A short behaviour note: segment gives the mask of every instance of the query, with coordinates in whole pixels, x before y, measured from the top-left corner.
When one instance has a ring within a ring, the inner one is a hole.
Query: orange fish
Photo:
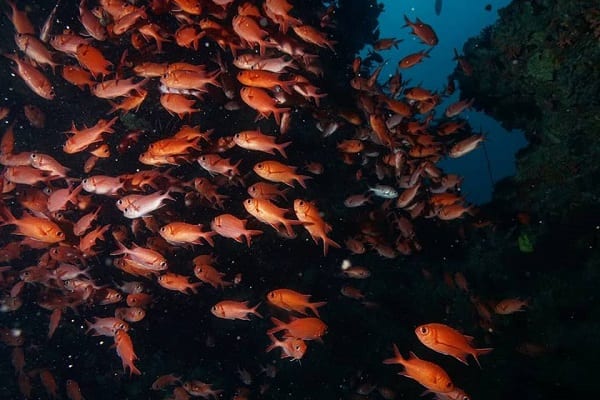
[[[58,64],[53,61],[51,52],[46,48],[45,44],[34,36],[29,34],[23,34],[17,33],[15,36],[15,42],[21,51],[31,60],[38,65],[48,65],[52,67],[53,71]]]
[[[506,315],[511,314],[517,312],[525,311],[525,309],[528,305],[528,300],[523,300],[516,298],[512,298],[508,299],[505,299],[497,303],[495,307],[494,306],[494,310],[497,314]]]
[[[293,26],[292,28],[295,33],[304,41],[315,45],[324,48],[329,48],[332,52],[336,52],[333,46],[338,42],[327,38],[326,34],[317,30],[309,25],[302,25],[300,26]]]
[[[311,177],[303,175],[296,174],[297,167],[290,166],[274,161],[264,161],[256,164],[253,168],[254,172],[262,178],[274,182],[280,182],[294,188],[293,182],[296,181],[304,188],[306,188],[305,179],[311,179]]]
[[[456,102],[448,106],[445,111],[445,116],[449,118],[451,118],[459,114],[466,109],[469,109],[475,101],[474,97],[469,100],[464,100]]]
[[[15,225],[18,229],[12,234],[25,236],[34,240],[46,243],[57,243],[63,241],[65,238],[65,234],[57,224],[50,220],[45,218],[37,217],[24,213],[21,219],[16,219],[6,207],[2,209],[3,218],[2,225]]]
[[[202,231],[202,224],[197,225],[180,222],[172,222],[160,228],[159,233],[165,240],[171,244],[176,245],[194,244],[201,245],[205,243],[200,240],[201,238],[214,248],[214,244],[212,237],[217,233],[209,231],[207,232]]]
[[[88,70],[95,79],[99,75],[103,77],[111,73],[110,68],[113,64],[105,58],[103,54],[96,48],[88,44],[81,44],[77,47],[76,54],[77,59],[81,66]]]
[[[260,88],[254,87],[243,87],[240,91],[241,99],[250,107],[257,111],[259,115],[258,115],[257,119],[268,118],[272,113],[278,126],[281,121],[281,114],[289,112],[291,108],[278,108],[278,101],[274,98],[266,91]]]
[[[419,63],[425,58],[429,57],[429,52],[430,54],[431,49],[430,49],[426,51],[422,51],[408,55],[401,59],[398,63],[398,67],[403,68],[405,69],[410,68]]]
[[[274,90],[279,87],[287,93],[291,93],[291,87],[295,82],[292,80],[284,80],[285,75],[260,69],[253,69],[251,70],[244,70],[239,72],[236,79],[243,85],[251,87],[256,87],[266,89]]]
[[[410,358],[404,359],[399,351],[397,346],[394,343],[394,357],[383,361],[384,364],[399,364],[404,367],[404,371],[399,374],[415,380],[429,390],[439,393],[447,393],[453,391],[455,387],[452,381],[446,372],[436,364],[423,360],[419,359],[414,353],[410,352]]]
[[[478,355],[486,354],[494,350],[490,348],[485,348],[477,349],[472,347],[471,342],[474,338],[462,334],[454,329],[446,325],[437,323],[431,323],[419,326],[415,329],[415,333],[420,341],[426,346],[439,353],[452,356],[464,364],[468,365],[467,356],[471,354],[479,366]]]
[[[268,334],[273,334],[282,331],[287,331],[284,337],[292,337],[304,340],[317,340],[321,341],[321,337],[327,332],[327,325],[317,317],[296,318],[292,317],[292,319],[288,324],[276,318],[272,317],[271,320],[276,326],[267,331]]]
[[[275,185],[264,182],[258,182],[248,187],[247,191],[249,195],[253,198],[258,198],[262,199],[275,200],[279,197],[287,201],[285,193],[288,189],[281,190]]]
[[[278,289],[272,291],[267,294],[267,300],[274,305],[288,311],[294,311],[307,316],[307,309],[310,309],[319,318],[318,308],[327,304],[327,302],[317,302],[313,303],[309,302],[311,295],[303,294],[290,289]]]
[[[253,314],[258,317],[262,319],[262,315],[256,311],[260,304],[260,303],[255,306],[251,308],[248,307],[248,301],[241,302],[237,301],[229,300],[225,300],[218,303],[211,308],[212,314],[219,318],[232,320],[236,319],[245,320],[250,320],[249,314]]]
[[[222,214],[214,218],[211,223],[211,229],[221,236],[233,239],[242,244],[242,236],[246,239],[247,244],[249,247],[253,236],[261,235],[264,231],[256,230],[249,230],[245,228],[247,220],[238,219],[238,218],[230,214]]]
[[[160,103],[170,115],[176,114],[181,120],[186,114],[190,115],[193,113],[202,111],[199,109],[193,108],[194,103],[195,105],[196,100],[186,98],[186,97],[180,94],[172,93],[166,93],[160,96]]]
[[[126,331],[120,329],[116,331],[115,338],[115,345],[118,356],[121,358],[124,371],[129,368],[131,374],[141,375],[141,371],[134,365],[134,361],[138,359],[134,351],[133,344],[130,337]]]
[[[195,294],[198,292],[196,288],[202,285],[202,282],[191,283],[187,280],[190,278],[186,276],[168,272],[158,277],[158,283],[163,287],[170,290],[178,291],[184,294],[188,295],[188,289]]]
[[[302,222],[304,227],[309,233],[316,244],[318,244],[318,238],[323,242],[323,252],[326,256],[330,245],[337,248],[341,247],[340,245],[328,237],[327,234],[333,229],[322,218],[319,211],[314,204],[297,198],[294,202],[294,210],[298,220]]]
[[[205,399],[213,398],[218,400],[219,394],[223,392],[223,390],[216,390],[212,389],[212,385],[207,383],[202,382],[197,380],[187,381],[183,384],[183,387],[187,392],[189,394],[196,397],[201,397]]]
[[[70,379],[69,378],[66,382],[66,389],[67,397],[71,400],[84,400],[79,384],[74,380]]]
[[[452,158],[457,158],[462,156],[476,149],[479,144],[485,140],[483,135],[473,135],[454,144],[450,149],[447,155]]]
[[[194,268],[194,275],[201,281],[209,284],[215,288],[219,287],[223,288],[227,286],[231,286],[233,284],[230,282],[222,280],[224,275],[225,277],[225,273],[220,272],[212,266],[208,264],[197,264]]]
[[[398,44],[403,41],[401,39],[389,38],[384,38],[376,41],[373,45],[374,50],[378,51],[387,50],[391,48],[392,46],[396,48],[397,49],[398,48]]]
[[[30,89],[39,96],[45,99],[50,100],[54,99],[55,95],[52,85],[46,76],[32,65],[21,59],[17,55],[11,54],[4,54],[4,56],[14,61],[17,65],[15,71],[23,80]]]
[[[269,33],[261,28],[258,22],[249,16],[237,15],[233,19],[231,24],[234,32],[246,43],[250,45],[259,45],[259,52],[262,57],[265,53],[266,47],[271,45],[268,41]]]
[[[146,313],[145,310],[140,307],[121,307],[115,309],[115,317],[123,320],[129,322],[138,322],[145,318]]]
[[[285,159],[287,156],[284,149],[293,142],[287,142],[279,144],[274,143],[276,139],[275,137],[263,134],[259,131],[245,131],[239,132],[234,135],[233,140],[237,146],[241,147],[248,150],[253,150],[265,152],[274,155],[276,149]]]
[[[432,46],[436,45],[438,42],[438,38],[435,32],[430,25],[423,23],[418,17],[414,23],[409,20],[405,14],[404,19],[407,24],[403,26],[407,26],[412,28],[413,34],[418,37],[426,44]]]
[[[54,377],[50,371],[46,369],[40,370],[40,378],[43,385],[49,397],[56,399],[59,397],[57,392],[58,390],[58,386]]]
[[[6,1],[11,8],[11,13],[12,14],[8,15],[16,31],[21,34],[29,34],[34,35],[36,34],[35,29],[29,19],[26,12],[18,9],[15,1]]]
[[[284,338],[283,341],[278,340],[274,335],[270,334],[268,335],[273,344],[267,347],[266,352],[269,352],[274,349],[278,347],[282,349],[281,358],[291,358],[293,362],[295,360],[300,360],[304,355],[307,349],[307,345],[302,339],[291,337]]]
[[[285,227],[285,233],[291,238],[296,237],[291,225],[300,223],[299,221],[287,219],[285,215],[289,210],[278,207],[270,201],[266,199],[252,198],[244,200],[243,204],[246,210],[250,214],[260,221],[269,225],[279,232],[282,232],[282,227]]]
[[[175,374],[171,373],[171,374],[159,376],[153,383],[151,387],[153,391],[154,390],[161,390],[168,386],[173,385],[176,383],[181,383],[181,377],[175,375]]]

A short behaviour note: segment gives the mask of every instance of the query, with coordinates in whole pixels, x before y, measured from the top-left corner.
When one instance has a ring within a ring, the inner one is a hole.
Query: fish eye
[[[255,166],[259,169],[262,169],[263,168],[263,164],[261,163],[260,163]]]
[[[296,345],[295,348],[296,351],[300,351],[300,349],[301,349],[299,345]]]
[[[122,205],[123,203],[123,199],[122,201],[121,199],[117,201],[117,205]]]
[[[299,205],[303,206],[304,205],[304,201],[302,200],[300,200],[299,203]]]
[[[51,253],[55,255],[57,255],[59,252],[58,248],[53,248],[52,250],[51,248]]]
[[[205,162],[206,158],[205,156],[201,156],[200,158],[203,162],[204,160]]]
[[[165,261],[161,261],[159,265],[162,267],[166,267],[167,266],[167,262]]]
[[[247,204],[251,204],[252,203],[251,199],[247,199],[246,202]]]
[[[453,384],[452,382],[448,382],[446,385],[447,388],[450,388],[454,385]]]
[[[82,180],[83,185],[84,184],[87,184],[88,183],[88,179],[86,178]]]
[[[29,156],[33,159],[37,158],[37,154],[35,153],[33,153]]]
[[[161,233],[162,232],[165,232],[166,230],[166,226],[164,226],[160,228]]]
[[[423,327],[420,328],[420,332],[423,334],[427,334],[428,332],[428,328],[423,326]]]
[[[464,396],[463,395],[462,400],[469,400],[471,399],[467,396]]]
[[[61,231],[58,231],[56,234],[56,236],[61,237],[65,236],[63,235],[65,234]]]

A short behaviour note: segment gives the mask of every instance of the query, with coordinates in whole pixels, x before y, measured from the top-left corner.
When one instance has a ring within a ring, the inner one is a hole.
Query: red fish
[[[129,368],[131,374],[141,375],[141,371],[134,365],[134,361],[138,359],[137,355],[135,354],[132,341],[130,337],[125,330],[118,329],[115,335],[115,345],[118,356],[121,358],[123,366],[124,372]]]
[[[428,45],[433,46],[438,44],[438,38],[435,32],[431,26],[422,22],[418,17],[414,23],[410,21],[406,15],[404,15],[404,19],[407,24],[403,26],[408,26],[412,28],[413,32],[412,33],[421,39],[424,43]]]
[[[260,303],[253,307],[252,308],[248,307],[248,301],[241,302],[237,301],[229,300],[225,300],[218,303],[211,308],[212,314],[219,318],[232,320],[236,319],[245,320],[250,320],[249,315],[252,314],[262,319],[262,315],[256,311],[260,304]]]
[[[464,335],[452,328],[446,325],[437,323],[432,323],[419,326],[415,329],[415,333],[420,341],[426,346],[439,353],[452,356],[464,364],[468,365],[467,356],[471,354],[479,366],[478,355],[486,354],[493,350],[490,348],[483,348],[477,349],[471,346],[472,337]]]

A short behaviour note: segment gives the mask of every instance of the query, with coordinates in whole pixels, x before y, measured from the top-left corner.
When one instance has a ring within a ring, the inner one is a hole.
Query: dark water
[[[411,220],[416,236],[403,237],[391,222],[393,216],[408,218],[409,212],[384,204],[384,199],[373,197],[371,204],[361,208],[345,208],[344,199],[377,184],[398,185],[392,173],[378,180],[376,163],[391,150],[366,138],[367,150],[380,153],[370,158],[352,156],[345,164],[335,146],[361,129],[369,129],[368,113],[360,113],[358,92],[348,85],[354,74],[349,66],[365,43],[373,44],[380,8],[373,1],[295,2],[292,14],[317,27],[328,6],[338,6],[332,16],[336,24],[325,28],[337,42],[335,52],[310,46],[311,52],[318,55],[324,71],[323,77],[305,73],[327,96],[319,106],[299,98],[289,102],[293,109],[291,129],[278,142],[292,140],[287,159],[233,147],[222,156],[239,161],[245,186],[261,180],[251,170],[258,161],[275,159],[299,167],[310,161],[322,163],[326,172],[309,180],[306,189],[295,186],[278,205],[291,210],[294,198],[313,200],[333,229],[329,236],[342,245],[346,238],[373,232],[372,238],[393,248],[398,237],[408,243],[411,255],[394,251],[395,259],[382,258],[369,245],[365,254],[352,256],[347,249],[331,249],[326,257],[301,227],[295,227],[296,239],[284,239],[268,226],[248,215],[241,202],[248,197],[244,186],[225,185],[219,191],[229,196],[222,211],[203,201],[186,208],[183,193],[174,193],[175,202],[152,214],[158,227],[175,220],[208,225],[214,217],[225,212],[249,220],[249,227],[265,231],[249,246],[216,236],[214,249],[206,245],[189,248],[167,246],[162,251],[169,263],[169,271],[192,277],[192,258],[201,254],[215,254],[215,265],[230,281],[239,272],[243,277],[241,284],[222,290],[203,285],[197,294],[187,295],[166,290],[153,279],[135,278],[111,266],[115,243],[109,234],[98,255],[87,260],[94,283],[113,287],[119,282],[141,280],[154,300],[142,321],[131,324],[130,333],[142,376],[125,374],[110,337],[95,337],[85,333],[85,320],[111,316],[122,304],[100,305],[92,301],[65,311],[54,337],[46,338],[50,312],[38,306],[45,291],[67,295],[67,290],[28,283],[21,295],[21,308],[0,314],[0,327],[23,332],[26,371],[33,388],[31,398],[48,398],[38,376],[41,368],[52,372],[64,399],[66,379],[77,380],[86,399],[166,399],[173,389],[155,392],[149,388],[157,376],[173,373],[185,380],[201,380],[224,392],[219,398],[231,399],[240,387],[248,387],[252,399],[384,399],[376,389],[367,394],[356,393],[361,385],[390,389],[398,399],[418,398],[424,389],[416,382],[397,375],[399,367],[381,363],[392,356],[392,343],[406,356],[412,351],[422,358],[440,365],[473,399],[543,399],[590,395],[593,388],[598,342],[597,288],[598,276],[598,213],[584,212],[570,219],[526,213],[519,219],[509,200],[516,190],[509,182],[496,193],[508,193],[470,215],[447,222],[436,217],[429,202],[437,181],[425,176],[417,200],[428,203],[425,212]],[[51,155],[70,169],[69,177],[77,179],[100,174],[114,176],[154,168],[140,163],[137,157],[153,142],[174,134],[184,123],[214,130],[213,140],[258,127],[266,134],[280,135],[272,117],[254,122],[256,113],[235,97],[241,109],[229,111],[223,107],[229,101],[220,89],[212,87],[197,105],[203,110],[182,121],[161,109],[157,77],[148,82],[149,95],[138,111],[121,117],[106,140],[113,154],[88,175],[82,171],[88,153],[66,154],[61,150],[70,124],[91,126],[111,108],[105,101],[75,87],[45,68],[58,96],[50,102],[35,95],[11,71],[12,61],[0,60],[0,107],[10,107],[12,113],[2,124],[3,134],[14,120],[16,152],[33,151]],[[310,341],[302,361],[279,360],[279,349],[266,354],[271,317],[288,320],[290,314],[266,303],[266,293],[281,287],[312,295],[312,301],[328,301],[319,311],[328,328],[322,342]],[[128,35],[94,43],[114,64],[128,48],[125,76],[134,76],[130,68],[144,61],[165,62],[184,61],[216,68],[213,58],[219,53],[229,65],[233,59],[229,50],[220,50],[215,41],[204,37],[198,52],[167,43],[163,54],[133,50]],[[444,323],[474,337],[475,347],[494,347],[493,353],[480,356],[481,370],[471,358],[468,366],[424,347],[413,333],[416,326],[432,322]],[[134,236],[130,222],[113,206],[116,198],[94,195],[91,204],[103,206],[98,225],[123,226],[130,240],[142,246],[157,235],[146,228]],[[214,303],[228,299],[262,303],[259,310],[266,318],[241,321],[220,320],[209,312]],[[46,250],[25,247],[18,257],[0,264],[11,267],[0,282],[5,299],[24,268],[38,264]],[[0,344],[0,399],[21,399],[11,361],[11,346]],[[527,310],[509,315],[492,314],[488,321],[482,321],[475,304],[492,311],[497,301],[513,298],[528,299]],[[52,33],[70,27],[80,33],[76,2],[63,0]],[[194,163],[162,168],[183,183],[199,176],[217,181]],[[38,28],[55,4],[17,2]],[[365,281],[342,278],[340,266],[345,258],[372,271]],[[31,128],[21,110],[26,103],[38,106],[47,116],[43,129]],[[15,52],[12,26],[6,16],[0,20],[1,52]],[[145,129],[139,142],[120,155],[115,148],[130,129]],[[168,13],[157,15],[148,10],[149,18],[169,33],[178,29],[176,19]],[[14,194],[25,189],[20,183],[14,191],[3,194],[2,203],[19,217],[23,209]],[[340,130],[325,139],[316,127],[316,121],[340,123]],[[85,213],[71,206],[59,226],[70,232],[70,225]],[[339,117],[344,109],[356,110],[364,119],[357,128]],[[341,289],[350,284],[366,295],[362,302],[342,295]],[[22,239],[5,226],[0,233],[2,247]],[[451,279],[458,272],[467,277],[469,292],[460,289]],[[238,369],[248,370],[254,379],[248,385],[240,380]],[[273,379],[260,372],[265,365],[274,365],[278,373]],[[379,64],[374,62],[361,68],[360,76],[368,77]],[[241,2],[235,1],[224,20],[227,27]],[[75,60],[56,53],[59,64],[77,64]],[[458,139],[439,139],[446,150]],[[77,239],[69,233],[66,245],[77,245]],[[440,108],[430,130],[442,120]],[[410,120],[421,123],[427,115],[417,115]],[[64,180],[56,180],[53,187],[66,187]],[[232,66],[228,73],[233,79],[238,70]],[[268,30],[273,34],[278,28],[270,22]],[[423,160],[408,158],[415,166]],[[474,133],[467,127],[464,136]]]

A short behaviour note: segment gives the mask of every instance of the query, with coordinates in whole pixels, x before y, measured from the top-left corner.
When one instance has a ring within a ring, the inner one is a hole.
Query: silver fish
[[[398,193],[396,189],[390,186],[386,185],[377,185],[374,187],[369,187],[369,192],[374,192],[375,196],[388,199],[392,199],[397,198],[399,194]]]
[[[40,32],[40,40],[45,43],[47,43],[55,20],[55,16],[61,0],[58,0],[56,4],[48,17],[45,22]]]

